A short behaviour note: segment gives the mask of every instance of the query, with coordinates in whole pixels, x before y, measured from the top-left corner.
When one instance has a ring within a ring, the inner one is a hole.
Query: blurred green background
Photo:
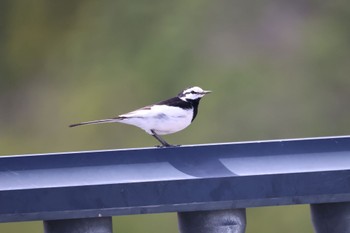
[[[350,95],[350,1],[263,1],[199,0],[185,1],[153,0],[149,1],[105,0],[28,0],[0,0],[0,154],[4,155],[154,146],[157,142],[138,128],[119,124],[92,126],[71,129],[66,126],[72,123],[114,116],[175,95],[185,87],[196,85],[214,92],[202,100],[198,118],[187,130],[164,137],[170,142],[176,144],[190,144],[321,136],[348,134],[350,110],[348,103]],[[312,232],[308,206],[249,208],[247,233],[260,232]],[[119,232],[177,232],[176,214],[163,214],[114,217],[114,231]],[[0,233],[23,232],[43,232],[41,222],[0,224]]]

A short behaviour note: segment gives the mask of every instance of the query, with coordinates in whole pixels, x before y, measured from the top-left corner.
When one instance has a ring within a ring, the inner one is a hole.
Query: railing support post
[[[245,209],[233,209],[229,210],[204,211],[184,212],[179,212],[178,214],[179,228],[181,233],[194,233],[192,232],[201,233],[244,233],[246,225],[246,213]]]
[[[110,217],[102,217],[100,218],[92,218],[76,219],[54,220],[44,221],[44,232],[47,233],[103,233],[112,233],[112,218]]]
[[[316,233],[350,233],[350,202],[342,202],[340,203],[333,203],[315,204],[311,204],[311,209],[312,219],[314,227]]]

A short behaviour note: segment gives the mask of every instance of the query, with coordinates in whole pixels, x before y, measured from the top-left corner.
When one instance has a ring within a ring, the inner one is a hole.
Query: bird
[[[182,91],[176,96],[142,108],[110,118],[83,122],[69,125],[69,127],[73,127],[92,124],[111,123],[121,123],[135,126],[140,128],[150,135],[151,135],[161,143],[160,147],[170,147],[174,146],[165,141],[160,135],[165,135],[175,133],[184,129],[192,123],[197,116],[199,103],[202,97],[203,97],[207,94],[211,93],[211,91],[203,89],[197,86],[192,86],[194,87],[187,88]]]

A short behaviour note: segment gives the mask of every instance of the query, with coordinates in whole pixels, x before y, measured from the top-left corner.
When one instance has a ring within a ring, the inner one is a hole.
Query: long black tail
[[[74,127],[84,125],[93,124],[108,123],[117,122],[119,121],[115,118],[113,119],[106,119],[98,120],[83,122],[69,125],[69,127]]]

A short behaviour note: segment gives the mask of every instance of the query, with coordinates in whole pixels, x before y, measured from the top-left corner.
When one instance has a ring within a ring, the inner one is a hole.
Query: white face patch
[[[185,101],[188,100],[194,100],[202,98],[206,93],[204,90],[199,87],[195,86],[187,89],[182,92],[182,96],[180,98]]]

